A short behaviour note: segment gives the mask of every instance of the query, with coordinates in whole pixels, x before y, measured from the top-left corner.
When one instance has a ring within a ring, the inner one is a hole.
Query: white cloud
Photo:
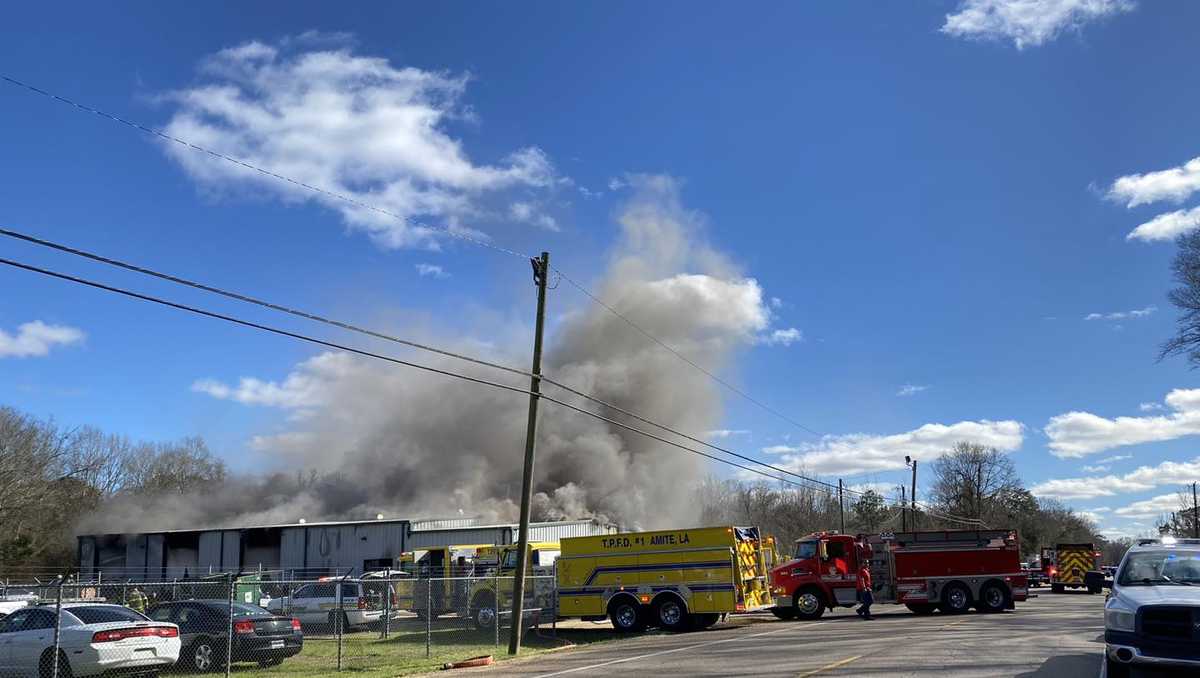
[[[311,40],[284,40],[278,46],[252,42],[218,52],[202,64],[202,83],[167,95],[178,106],[164,131],[215,151],[389,212],[385,214],[296,186],[173,143],[164,143],[163,148],[204,188],[264,191],[290,203],[314,200],[339,211],[350,226],[364,230],[385,247],[437,246],[441,231],[422,222],[431,219],[448,228],[470,231],[463,221],[488,216],[489,197],[513,189],[551,189],[559,180],[548,157],[537,147],[518,148],[496,163],[476,163],[447,130],[447,122],[471,119],[470,109],[462,103],[468,80],[466,76],[391,65],[387,59],[355,55],[345,46],[314,47]]]
[[[1018,49],[1045,44],[1065,30],[1079,30],[1085,23],[1133,9],[1134,3],[1130,0],[962,0],[955,13],[947,15],[941,31],[956,37],[998,40],[1011,39]]]
[[[1156,241],[1173,240],[1178,236],[1200,227],[1200,207],[1195,207],[1190,209],[1180,210],[1156,216],[1150,221],[1138,226],[1126,236],[1127,240],[1139,239],[1145,241]]]
[[[1062,499],[1084,499],[1109,496],[1150,490],[1160,486],[1182,484],[1200,480],[1200,456],[1190,461],[1180,462],[1166,461],[1154,466],[1142,466],[1127,474],[1082,478],[1052,479],[1033,486],[1030,490],[1035,496]]]
[[[1109,465],[1097,464],[1095,465],[1086,465],[1082,467],[1082,471],[1086,473],[1095,473],[1106,472],[1112,469]]]
[[[779,345],[786,346],[803,341],[803,334],[801,330],[794,328],[776,329],[767,334],[760,337],[759,342],[766,345],[771,346]]]
[[[1018,450],[1023,440],[1023,426],[1017,421],[963,421],[948,425],[934,423],[926,424],[912,431],[890,435],[853,434],[837,436],[826,436],[818,443],[799,445],[779,445],[762,448],[764,453],[781,455],[785,465],[794,470],[825,474],[847,474],[893,470],[905,468],[905,455],[915,457],[923,463],[931,462],[949,452],[955,443],[962,441],[976,443],[1006,451]]]
[[[716,429],[716,430],[705,431],[704,437],[710,439],[727,439],[736,436],[750,435],[750,431],[743,429]]]
[[[349,375],[356,366],[350,355],[342,353],[324,352],[301,363],[282,382],[268,381],[243,376],[235,387],[213,379],[201,379],[194,382],[191,387],[193,391],[207,394],[217,399],[230,400],[249,405],[258,405],[295,410],[318,407],[327,403],[328,388],[330,384]]]
[[[510,204],[509,209],[509,216],[515,221],[523,223],[531,224],[550,231],[559,231],[560,229],[555,219],[541,211],[540,207],[528,202],[517,201]]]
[[[1146,412],[1162,410],[1164,409],[1162,405],[1158,403],[1150,402],[1144,402],[1139,404],[1139,411]]]
[[[898,492],[897,485],[893,483],[881,482],[867,482],[850,485],[846,488],[851,492],[864,493],[869,490],[874,492],[887,498],[894,498],[898,499]]]
[[[256,435],[251,438],[249,446],[253,451],[285,453],[304,450],[312,444],[316,438],[313,433],[298,431],[296,432],[288,432],[272,435]]]
[[[1120,177],[1114,181],[1107,195],[1111,200],[1124,201],[1129,208],[1159,201],[1181,202],[1194,193],[1200,191],[1200,156],[1180,166],[1144,174],[1133,174]]]
[[[19,358],[32,357],[46,356],[54,346],[64,346],[82,342],[86,336],[84,332],[76,328],[64,325],[51,325],[38,320],[19,325],[15,334],[9,334],[0,328],[0,358],[13,357]]]
[[[1133,455],[1127,455],[1115,455],[1104,458],[1097,461],[1097,463],[1102,464],[1108,464],[1124,460],[1132,459]]]
[[[929,389],[929,385],[923,385],[905,384],[896,394],[897,396],[904,397],[911,396]]]
[[[430,277],[438,279],[450,278],[450,274],[445,271],[442,266],[424,263],[419,263],[414,266],[420,277]]]
[[[777,297],[770,297],[770,305],[772,309],[779,309],[783,307],[783,302],[781,298]]]
[[[1130,518],[1155,518],[1179,509],[1179,498],[1177,494],[1163,494],[1147,500],[1134,502],[1127,506],[1115,510],[1114,515]]]
[[[1127,311],[1104,313],[1091,313],[1085,316],[1084,320],[1090,321],[1095,320],[1111,320],[1109,321],[1141,318],[1146,317],[1154,313],[1158,310],[1156,306],[1151,305],[1143,308]]]
[[[614,177],[609,179],[608,184],[607,184],[610,191],[617,191],[622,189],[628,186],[628,183],[624,180],[618,177]]]
[[[1088,412],[1074,411],[1052,417],[1044,430],[1051,442],[1049,446],[1053,455],[1063,458],[1075,458],[1118,447],[1167,440],[1200,433],[1200,389],[1174,389],[1163,399],[1172,414],[1155,416],[1104,418]]]

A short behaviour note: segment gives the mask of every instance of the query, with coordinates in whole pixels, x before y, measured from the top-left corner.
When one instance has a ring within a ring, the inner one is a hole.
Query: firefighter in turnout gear
[[[137,585],[127,594],[127,607],[139,613],[144,614],[147,606],[147,598]]]

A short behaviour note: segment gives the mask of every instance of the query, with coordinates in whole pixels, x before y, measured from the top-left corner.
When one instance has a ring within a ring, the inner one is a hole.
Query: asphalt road
[[[917,617],[902,607],[880,605],[873,621],[861,621],[851,610],[841,609],[817,622],[778,621],[769,616],[747,616],[704,632],[647,635],[503,663],[477,672],[491,676],[570,676],[627,674],[671,676],[785,676],[796,678],[835,676],[938,676],[948,678],[998,676],[1029,678],[1097,678],[1101,673],[1103,646],[1103,596],[1082,593],[1050,594],[1048,590],[1035,599],[1019,604],[1016,611],[999,614],[934,615]],[[572,631],[564,627],[559,636],[569,638]]]

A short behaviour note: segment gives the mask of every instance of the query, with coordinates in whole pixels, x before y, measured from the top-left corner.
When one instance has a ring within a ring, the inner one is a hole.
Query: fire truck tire
[[[1061,584],[1052,584],[1051,589],[1052,593],[1061,594],[1065,592],[1065,585]]]
[[[471,603],[471,622],[473,627],[479,631],[487,631],[491,630],[496,622],[496,611],[495,600],[491,593],[481,593],[474,598]]]
[[[770,610],[773,615],[782,620],[795,620],[797,613],[796,607],[772,607]]]
[[[915,615],[928,615],[934,613],[937,607],[935,604],[925,603],[906,603],[906,607]]]
[[[823,593],[817,587],[806,587],[795,594],[793,607],[796,611],[796,618],[803,620],[815,620],[822,617],[826,607]]]
[[[701,630],[706,629],[714,625],[719,621],[720,615],[713,613],[694,613],[688,615],[688,625],[691,630]]]
[[[953,582],[943,589],[941,602],[938,607],[943,613],[950,614],[960,614],[968,611],[972,603],[970,592],[966,586],[958,582]]]
[[[611,601],[608,607],[609,617],[615,631],[622,633],[640,632],[646,628],[644,609],[631,596],[619,596]]]
[[[660,595],[653,605],[653,623],[663,630],[674,631],[683,631],[688,629],[688,614],[686,604],[676,595],[668,593]]]
[[[1104,674],[1105,678],[1130,678],[1131,674],[1131,669],[1130,665],[1121,663],[1106,656],[1105,661],[1105,669]]]
[[[977,609],[981,612],[994,613],[1003,611],[1009,607],[1010,601],[1010,593],[1007,587],[999,582],[993,581],[985,584],[980,591],[979,599],[976,604]]]

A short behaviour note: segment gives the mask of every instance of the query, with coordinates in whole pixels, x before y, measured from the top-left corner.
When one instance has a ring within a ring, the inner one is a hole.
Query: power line
[[[384,340],[525,377],[534,377],[532,373],[521,369],[446,350],[304,311],[183,278],[5,228],[0,228],[0,235],[27,242],[127,270],[258,306]],[[835,485],[753,458],[651,420],[617,405],[576,389],[545,375],[538,375],[539,379],[574,395],[706,447],[804,481],[833,489]],[[848,491],[854,494],[862,494],[855,491]]]
[[[1,73],[0,79],[18,87],[134,129],[266,176],[397,220],[405,224],[410,223],[403,216],[347,195],[298,180],[136,122],[78,102],[72,99],[46,90]],[[693,361],[590,292],[587,288],[556,267],[551,268],[593,302],[620,319],[669,353],[749,402],[793,426],[819,438],[823,435],[757,399]],[[447,227],[431,224],[420,224],[438,230],[466,242],[525,259],[529,256]]]
[[[0,258],[1,264],[144,301],[310,343],[470,382],[524,395],[535,395],[547,401],[593,418],[697,455],[774,480],[797,486],[831,492],[827,488],[811,486],[773,475],[762,470],[727,460],[690,447],[544,394],[534,394],[526,389],[450,371],[336,343],[176,302],[3,258]]]

